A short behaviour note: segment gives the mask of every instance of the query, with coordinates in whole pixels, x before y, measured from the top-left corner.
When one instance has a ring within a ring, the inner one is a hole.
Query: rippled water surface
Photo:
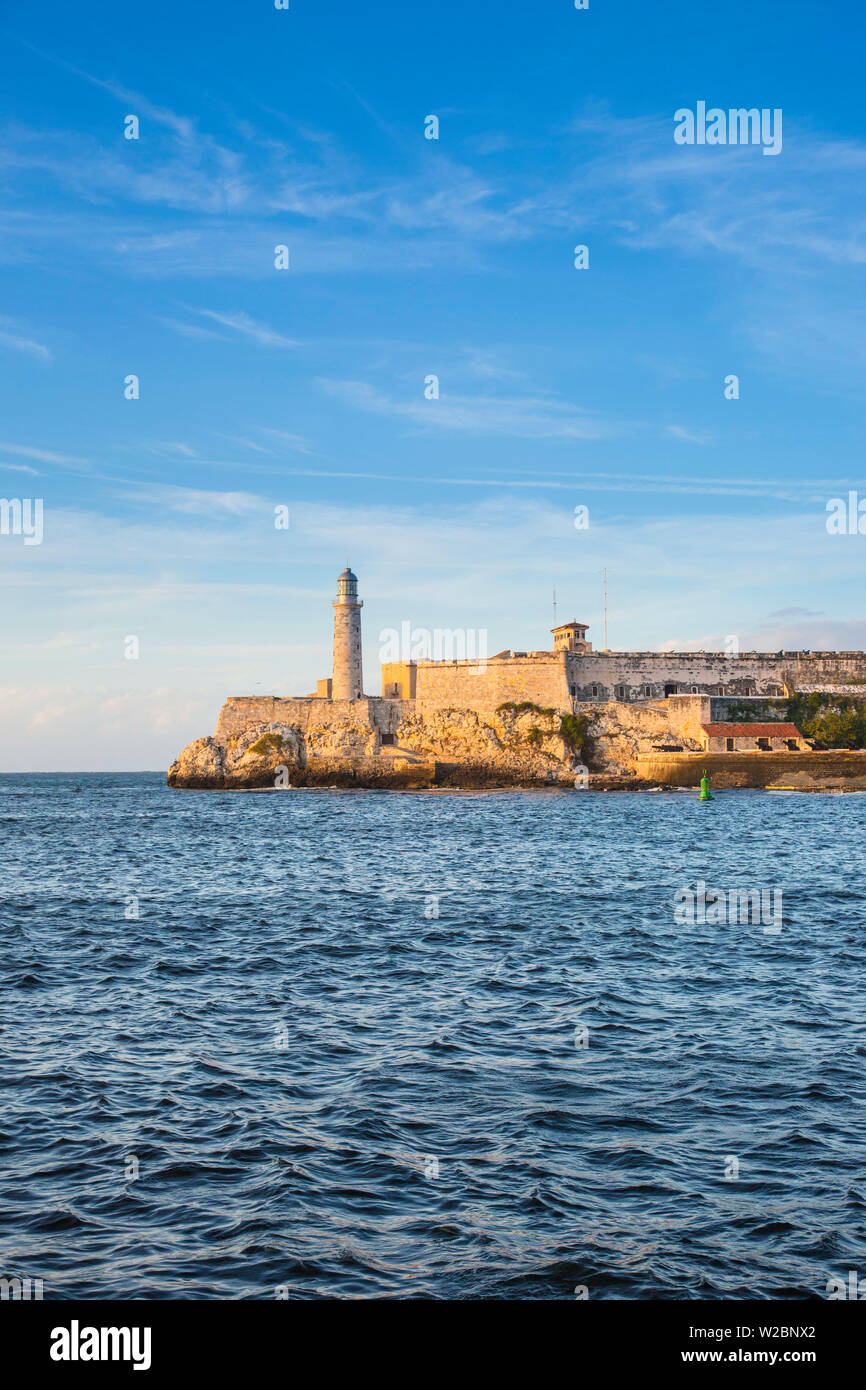
[[[289,1295],[571,1298],[582,1284],[593,1298],[823,1297],[829,1276],[863,1266],[866,1201],[866,1017],[863,982],[865,797],[728,793],[703,806],[691,794],[266,792],[245,794],[168,791],[160,774],[0,777],[2,1050],[0,1274],[44,1278],[46,1298],[272,1298],[281,1286]],[[782,932],[751,924],[677,924],[673,894],[704,879],[708,887],[782,890]]]

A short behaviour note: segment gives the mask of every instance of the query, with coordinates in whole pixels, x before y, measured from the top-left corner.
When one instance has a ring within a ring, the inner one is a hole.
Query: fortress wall
[[[270,696],[254,696],[250,697],[228,697],[221,708],[215,732],[217,742],[227,744],[231,738],[242,733],[249,723],[283,723],[306,727],[307,707],[315,702],[309,699],[282,699]]]
[[[780,653],[743,652],[737,658],[721,653],[610,652],[585,655],[569,654],[567,658],[569,687],[575,686],[574,698],[579,701],[614,697],[617,687],[625,686],[627,700],[663,697],[665,685],[676,684],[679,693],[690,693],[693,684],[707,694],[737,696],[782,694],[782,684],[834,684],[866,682],[866,652],[822,652],[800,653],[792,651]],[[596,697],[591,690],[593,682],[600,688]],[[652,688],[648,698],[644,689],[647,684]]]
[[[618,687],[625,687],[625,699],[659,698],[664,696],[666,685],[676,685],[676,693],[688,694],[695,685],[701,693],[718,695],[781,694],[783,681],[795,678],[796,662],[756,653],[745,653],[736,658],[720,653],[613,653],[569,656],[569,685],[575,687],[574,699],[614,698]],[[592,692],[593,682],[600,688],[596,697]],[[644,689],[648,684],[650,688],[649,696]]]
[[[702,725],[712,721],[712,708],[720,702],[707,695],[689,695],[670,696],[663,704],[667,713],[670,731],[675,737],[690,739],[700,742],[702,731]]]
[[[255,723],[288,725],[305,732],[330,728],[343,721],[365,730],[376,729],[384,733],[395,732],[409,707],[406,702],[370,697],[340,701],[315,698],[288,698],[264,696],[231,697],[222,705],[214,738],[223,744],[243,732],[248,725]]]
[[[220,712],[215,734],[217,742],[227,744],[231,738],[242,733],[248,725],[255,723],[288,725],[305,732],[331,727],[340,722],[346,722],[367,730],[376,728],[383,732],[395,732],[401,717],[401,702],[368,697],[340,701],[312,698],[286,698],[265,696],[231,697],[225,701]]]
[[[396,734],[401,724],[412,712],[414,708],[414,702],[398,699],[377,699],[366,700],[369,707],[372,726],[382,733],[392,733]]]
[[[846,652],[823,652],[814,651],[806,653],[786,652],[780,654],[765,654],[763,660],[773,662],[790,671],[793,680],[802,684],[825,683],[829,684],[866,683],[866,653],[860,651]],[[759,656],[763,654],[748,654]]]
[[[762,788],[771,782],[805,772],[816,778],[829,777],[853,778],[866,776],[866,750],[830,750],[805,752],[765,753],[757,752],[729,753],[637,754],[632,766],[641,779],[668,785],[698,787],[704,769],[709,773],[712,786],[718,788],[743,787]]]
[[[416,679],[417,667],[415,661],[401,661],[390,663],[381,663],[382,698],[414,699],[416,695]]]
[[[491,713],[502,703],[527,701],[567,712],[571,707],[563,655],[550,655],[489,659],[483,663],[468,661],[418,663],[416,675],[416,702],[420,709],[468,708]]]

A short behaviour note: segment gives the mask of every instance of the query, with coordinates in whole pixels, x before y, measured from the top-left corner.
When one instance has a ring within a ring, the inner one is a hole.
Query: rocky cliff
[[[623,702],[607,702],[585,708],[586,735],[583,747],[584,759],[591,770],[612,775],[633,773],[641,756],[666,748],[681,748],[685,753],[700,750],[699,723],[681,715],[674,717],[669,709],[659,704],[631,704]]]
[[[369,702],[333,705],[330,720],[288,722],[252,720],[238,732],[199,739],[184,749],[168,770],[168,785],[196,789],[235,789],[283,786],[470,787],[521,785],[572,785],[581,766],[578,748],[558,712],[531,705],[504,707],[491,716],[464,709],[436,709],[425,711],[411,702],[399,702],[378,720],[370,715]],[[235,714],[230,727],[239,727]],[[383,735],[382,726],[395,727]],[[218,729],[227,725],[222,715]]]

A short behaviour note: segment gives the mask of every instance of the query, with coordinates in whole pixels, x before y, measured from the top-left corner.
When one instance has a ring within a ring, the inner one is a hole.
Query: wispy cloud
[[[128,495],[133,500],[164,506],[170,511],[208,517],[242,516],[262,511],[268,504],[255,495],[237,491],[216,491],[165,485],[155,485],[144,491],[132,490]]]
[[[486,349],[469,349],[465,368],[472,374],[481,378],[506,381],[520,379],[525,374],[505,365],[498,354]]]
[[[248,240],[253,217],[288,214],[327,231],[337,220],[352,227],[344,237],[320,236],[310,241],[307,265],[349,263],[376,268],[375,247],[394,267],[434,263],[442,254],[490,260],[496,248],[526,240],[571,234],[578,204],[581,224],[636,250],[671,248],[682,254],[731,258],[775,274],[813,273],[816,263],[866,264],[862,185],[866,144],[786,122],[784,168],[770,175],[755,147],[675,147],[671,112],[623,118],[601,102],[588,106],[573,121],[538,138],[539,158],[494,166],[479,153],[502,143],[497,133],[467,138],[462,159],[439,148],[433,163],[423,141],[393,131],[399,152],[393,171],[372,170],[342,150],[332,135],[293,123],[291,141],[277,137],[271,112],[264,131],[247,121],[233,121],[230,137],[218,140],[192,119],[112,79],[101,78],[45,53],[40,54],[116,99],[119,122],[127,109],[155,128],[146,163],[126,158],[115,141],[53,134],[49,143],[40,132],[17,126],[8,133],[2,160],[8,179],[35,170],[90,204],[98,221],[112,229],[104,244],[125,257],[132,273],[142,272],[141,260],[191,274],[243,264],[245,274],[261,273],[261,258],[242,256],[235,233]],[[168,207],[213,219],[205,231],[195,226],[166,234],[164,227],[143,226],[120,235],[112,205],[120,200],[146,214],[153,208]]]
[[[180,335],[186,337],[198,340],[206,340],[225,341],[224,335],[203,327],[196,323],[190,323],[170,317],[158,317],[157,321],[162,323]]]
[[[60,464],[86,464],[88,460],[75,456],[62,454],[51,451],[30,446],[18,445],[0,441],[0,452],[35,459],[42,462]]]
[[[112,80],[101,79],[61,57],[51,53],[25,40],[22,45],[44,60],[73,74],[109,93],[120,101],[158,124],[171,128],[175,134],[185,140],[190,140],[196,135],[196,127],[193,121],[148,101],[144,96]]]
[[[49,362],[53,360],[52,354],[47,346],[31,338],[24,336],[16,320],[0,315],[0,345],[32,357],[40,361]]]
[[[711,444],[715,441],[709,431],[677,425],[669,425],[665,428],[668,434],[683,442],[701,445]]]
[[[161,457],[178,457],[192,460],[199,458],[199,451],[189,444],[181,441],[174,442],[170,441],[159,441],[148,446],[151,452]]]
[[[598,102],[575,119],[568,129],[583,142],[584,156],[577,179],[584,191],[583,205],[592,224],[609,226],[621,243],[639,250],[669,248],[691,257],[706,255],[729,258],[784,279],[797,272],[812,274],[820,263],[860,265],[866,261],[861,171],[866,167],[866,143],[832,137],[786,118],[784,168],[771,178],[755,146],[684,147],[673,144],[673,113],[623,118]]]
[[[181,335],[196,339],[208,339],[229,342],[234,334],[251,339],[264,347],[287,349],[298,349],[302,344],[277,332],[267,324],[257,321],[244,311],[223,312],[207,309],[191,309],[190,312],[217,325],[227,332],[219,332],[195,322],[183,320],[173,317],[159,317],[159,321]]]
[[[252,339],[263,346],[282,348],[298,348],[302,346],[300,342],[286,337],[278,333],[268,325],[257,321],[243,311],[221,312],[199,308],[195,312],[227,329]]]
[[[320,378],[318,383],[324,391],[354,408],[394,419],[404,419],[419,429],[453,431],[468,434],[501,435],[529,438],[599,439],[610,436],[613,427],[570,403],[551,397],[504,397],[447,395],[434,400],[399,400],[388,396],[367,383]]]
[[[292,433],[271,428],[260,427],[261,433],[275,440],[279,441],[280,445],[289,451],[309,455],[315,452],[308,441],[302,437]],[[254,444],[248,447],[256,447]]]
[[[245,437],[218,433],[217,437],[221,438],[242,448],[250,450],[254,452],[273,457],[273,451],[258,443]]]

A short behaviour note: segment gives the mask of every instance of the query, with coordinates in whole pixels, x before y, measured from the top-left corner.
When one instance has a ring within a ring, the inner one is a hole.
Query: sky
[[[402,625],[486,632],[489,652],[549,648],[553,615],[590,624],[589,640],[602,647],[603,570],[607,570],[610,649],[715,649],[734,633],[742,650],[866,648],[862,597],[866,535],[827,533],[827,502],[865,488],[863,457],[866,344],[866,126],[862,98],[866,13],[859,4],[735,0],[725,6],[570,0],[443,0],[439,4],[260,0],[72,6],[0,7],[0,497],[43,502],[42,543],[0,533],[0,771],[163,769],[188,741],[211,732],[226,695],[307,693],[330,671],[335,576],[350,563],[363,599],[365,690],[378,694],[381,634]],[[676,144],[675,111],[706,106],[782,111],[782,146]],[[575,268],[575,246],[588,247],[588,268]]]

